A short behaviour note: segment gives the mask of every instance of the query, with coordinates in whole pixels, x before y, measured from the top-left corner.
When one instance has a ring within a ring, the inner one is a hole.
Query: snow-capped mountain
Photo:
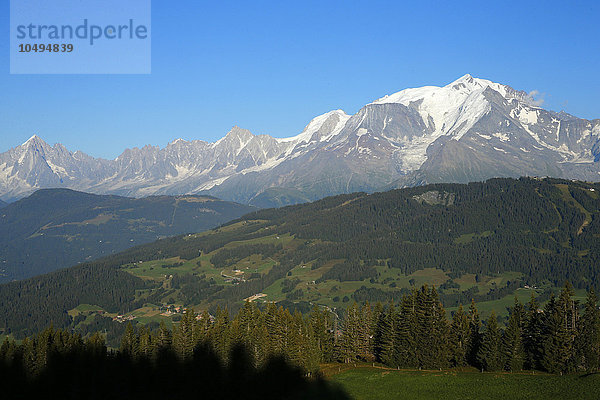
[[[436,182],[466,182],[500,176],[552,176],[596,181],[600,179],[600,120],[583,120],[564,113],[549,112],[538,106],[528,94],[498,83],[466,75],[443,87],[430,86],[404,90],[375,100],[351,116],[338,109],[314,118],[298,136],[281,139],[265,135],[254,135],[249,131],[236,127],[215,143],[175,140],[163,148],[148,146],[126,150],[115,160],[96,159],[80,152],[72,153],[60,144],[50,146],[36,136],[0,155],[0,198],[10,201],[24,196],[39,188],[63,187],[103,194],[108,193],[139,197],[154,194],[209,193],[225,199],[265,206],[312,200],[328,195],[356,191],[372,191],[384,188]]]

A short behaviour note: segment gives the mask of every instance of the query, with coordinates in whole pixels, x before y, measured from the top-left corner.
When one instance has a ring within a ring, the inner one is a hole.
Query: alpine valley
[[[6,206],[0,211],[0,283],[33,276],[112,254],[133,246],[154,241],[161,238],[191,232],[199,232],[215,227],[256,209],[249,206],[220,200],[210,196],[152,196],[136,199],[110,195],[96,195],[65,189],[42,189],[27,197]]]
[[[99,194],[112,194],[134,197],[153,195],[209,194],[227,200],[263,207],[277,206],[315,200],[330,195],[361,191],[372,192],[385,189],[441,182],[463,183],[497,177],[548,176],[591,181],[600,179],[600,120],[583,120],[565,113],[545,110],[528,94],[505,85],[466,75],[443,87],[430,86],[405,90],[373,101],[351,116],[338,109],[314,118],[298,136],[283,139],[260,135],[235,127],[223,138],[214,143],[176,139],[164,148],[148,146],[126,150],[114,160],[94,158],[79,151],[71,152],[61,144],[49,145],[37,136],[0,155],[0,199],[11,202],[26,196],[41,188],[67,188]]]

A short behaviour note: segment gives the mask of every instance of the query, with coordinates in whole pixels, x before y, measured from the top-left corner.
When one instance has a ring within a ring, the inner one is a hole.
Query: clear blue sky
[[[35,132],[49,143],[61,142],[72,150],[79,149],[91,155],[114,159],[125,148],[149,144],[163,146],[175,138],[217,140],[236,124],[257,134],[265,133],[280,137],[298,134],[312,117],[339,107],[351,115],[371,100],[410,87],[447,84],[466,73],[504,83],[518,89],[545,93],[545,108],[563,110],[583,118],[600,118],[600,2],[596,1],[438,1],[362,1],[281,1],[223,2],[154,0],[152,6],[152,75],[9,75],[9,1],[0,1],[0,152],[23,142]]]

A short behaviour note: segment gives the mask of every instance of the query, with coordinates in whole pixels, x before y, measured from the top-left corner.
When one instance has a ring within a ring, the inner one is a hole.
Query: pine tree
[[[598,300],[594,292],[592,288],[588,293],[583,314],[579,324],[579,330],[576,343],[576,351],[578,363],[580,367],[589,372],[595,372],[599,370],[600,366],[600,310],[598,307]]]
[[[416,294],[415,300],[416,306],[416,333],[415,337],[416,353],[416,359],[419,367],[429,369],[440,368],[447,366],[449,356],[448,351],[448,327],[444,309],[439,301],[437,292],[434,287],[430,289],[425,284]]]
[[[150,331],[144,326],[139,329],[138,340],[138,352],[140,357],[149,358],[155,353],[154,345]]]
[[[372,346],[372,352],[376,360],[381,361],[382,341],[382,331],[384,322],[385,314],[383,306],[381,302],[377,302],[373,310],[372,317],[372,333],[373,337]]]
[[[525,361],[525,352],[523,344],[523,329],[525,317],[525,311],[521,302],[515,297],[515,302],[513,307],[510,312],[510,315],[507,326],[502,337],[502,342],[501,349],[504,369],[511,371],[519,371],[523,369]]]
[[[139,347],[138,336],[132,324],[128,323],[124,334],[121,340],[120,348],[120,352],[132,358],[137,358],[138,356]]]
[[[569,360],[572,356],[571,335],[566,324],[566,317],[562,304],[553,295],[550,300],[544,308],[542,352],[541,364],[542,368],[551,373],[562,373],[567,371]]]
[[[107,356],[107,349],[105,340],[104,336],[100,333],[96,332],[87,339],[85,345],[88,352],[94,355],[94,356],[99,359]]]
[[[304,350],[305,354],[305,363],[304,367],[307,372],[311,375],[319,370],[320,364],[323,360],[323,355],[318,335],[312,328],[310,322],[305,325],[306,331],[305,330],[306,340],[306,346]]]
[[[220,356],[222,360],[226,360],[229,354],[230,349],[229,328],[229,313],[226,307],[224,310],[219,307],[216,312],[215,320],[209,333],[209,340],[213,347],[216,353]]]
[[[360,312],[356,303],[355,303],[347,309],[345,315],[342,332],[338,344],[338,352],[340,360],[345,363],[349,363],[355,361],[360,355],[360,353],[364,346],[363,345],[362,331],[360,325],[362,322]]]
[[[180,358],[185,360],[190,359],[193,355],[194,349],[196,345],[194,334],[196,330],[196,316],[194,311],[191,307],[185,310],[185,311],[179,323],[173,328],[173,348]]]
[[[459,305],[458,310],[454,313],[450,330],[450,358],[453,366],[461,367],[467,365],[467,353],[469,349],[470,333],[469,321],[468,317],[464,311],[462,305]]]
[[[398,365],[402,367],[416,367],[415,335],[416,327],[415,300],[414,295],[405,295],[402,299],[399,314],[397,319],[396,340],[395,352]]]
[[[360,359],[364,361],[372,361],[374,358],[373,354],[371,350],[373,346],[372,343],[373,339],[372,332],[373,331],[372,324],[372,311],[368,301],[361,307],[357,322],[358,334],[359,339],[357,352]]]
[[[397,328],[397,321],[398,317],[393,303],[390,303],[383,319],[381,330],[381,362],[389,366],[397,366],[396,352],[397,342],[397,336],[396,332]]]
[[[477,357],[479,365],[487,371],[496,371],[502,368],[500,349],[500,342],[501,340],[499,326],[498,328],[496,313],[493,311],[486,323],[485,329],[483,334],[479,351]]]
[[[468,318],[469,328],[469,338],[467,344],[467,348],[466,355],[468,364],[476,367],[480,366],[478,362],[477,355],[479,351],[481,343],[481,322],[479,314],[475,303],[472,298],[471,304],[469,308]]]
[[[57,351],[55,342],[55,333],[52,325],[49,328],[45,329],[37,335],[33,341],[34,345],[35,359],[34,366],[35,374],[40,373],[46,366],[51,353]]]
[[[14,340],[9,339],[9,337],[5,337],[4,341],[0,347],[0,363],[2,363],[6,366],[12,366],[14,358],[17,347]]]
[[[289,360],[294,364],[299,366],[306,371],[308,369],[310,354],[312,349],[309,348],[308,338],[303,318],[300,312],[296,310],[289,321],[289,329],[287,333],[286,346],[285,352]]]
[[[541,369],[542,347],[543,321],[543,314],[539,309],[539,305],[535,297],[534,291],[532,292],[530,302],[528,303],[524,327],[523,343],[525,352],[525,369]]]
[[[171,349],[172,341],[172,334],[170,330],[165,325],[164,321],[161,321],[159,328],[158,335],[157,335],[155,351],[159,352],[163,352]]]
[[[197,330],[195,336],[197,337],[197,341],[201,344],[205,344],[208,340],[208,337],[212,326],[211,317],[209,313],[205,310],[201,314],[197,323],[196,324],[196,328]]]
[[[333,328],[331,318],[331,314],[327,309],[321,310],[315,305],[313,308],[309,317],[309,325],[312,331],[311,335],[313,336],[319,349],[320,357],[320,362],[328,362],[333,361]]]
[[[265,327],[267,334],[266,342],[264,351],[268,357],[273,355],[277,353],[277,347],[274,335],[277,330],[278,318],[278,311],[277,307],[274,302],[269,302],[263,314],[263,323]]]
[[[444,368],[448,366],[450,354],[449,353],[449,325],[446,316],[446,312],[441,303],[435,287],[432,287],[431,292],[431,296],[433,300],[434,310],[433,309],[434,317],[433,316],[434,328],[432,332],[435,347],[435,362],[433,366],[435,368]]]

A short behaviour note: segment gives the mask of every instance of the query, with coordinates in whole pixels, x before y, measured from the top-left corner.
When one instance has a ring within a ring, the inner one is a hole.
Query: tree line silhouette
[[[573,288],[568,282],[559,295],[550,297],[542,309],[534,295],[526,306],[516,299],[505,327],[501,328],[494,312],[485,322],[481,322],[475,301],[465,310],[460,305],[449,320],[434,287],[423,286],[402,297],[398,303],[352,304],[340,319],[331,309],[314,307],[307,317],[269,302],[262,310],[256,303],[247,302],[233,318],[226,309],[219,309],[214,316],[205,311],[199,315],[187,308],[180,322],[171,329],[162,324],[155,329],[127,325],[117,352],[108,351],[102,334],[97,332],[84,338],[79,334],[51,327],[19,343],[7,338],[0,347],[1,376],[17,388],[34,381],[32,388],[54,387],[71,373],[75,377],[72,390],[79,393],[89,389],[86,385],[99,386],[117,384],[128,394],[147,381],[149,385],[160,381],[173,390],[173,382],[187,382],[184,378],[194,371],[212,377],[201,384],[213,391],[229,390],[231,376],[243,365],[245,381],[266,379],[264,375],[282,373],[307,390],[327,386],[319,380],[304,381],[306,376],[317,377],[321,363],[378,362],[393,368],[436,369],[471,366],[486,371],[507,371],[540,370],[552,373],[597,372],[600,367],[600,311],[595,293],[591,289],[583,306],[573,300]],[[96,380],[91,380],[84,375],[92,372]],[[107,387],[97,393],[113,393]]]

